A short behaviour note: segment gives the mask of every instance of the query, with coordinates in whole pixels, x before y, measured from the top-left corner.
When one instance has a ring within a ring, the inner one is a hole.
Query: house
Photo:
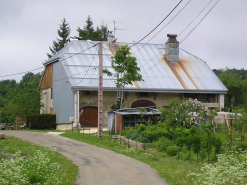
[[[151,107],[158,109],[168,106],[169,101],[176,97],[188,97],[195,98],[204,103],[206,107],[224,109],[224,96],[227,92],[226,88],[220,80],[203,60],[179,48],[179,43],[176,38],[176,35],[168,34],[168,39],[165,44],[127,43],[114,43],[112,33],[110,32],[108,40],[102,43],[103,47],[102,55],[103,59],[103,68],[112,71],[111,64],[111,58],[114,54],[121,46],[126,45],[130,46],[132,55],[136,58],[142,76],[144,81],[138,82],[134,82],[133,85],[126,85],[124,92],[123,108]],[[44,62],[45,70],[40,85],[43,95],[42,101],[44,105],[43,113],[51,113],[56,114],[57,120],[57,129],[71,129],[70,117],[75,117],[75,123],[79,122],[85,126],[98,126],[98,110],[99,58],[100,54],[98,52],[99,47],[98,42],[71,39],[64,47],[48,60]],[[116,85],[114,77],[110,77],[104,74],[103,77],[103,125],[107,127],[108,117],[108,112],[111,108],[118,98]]]

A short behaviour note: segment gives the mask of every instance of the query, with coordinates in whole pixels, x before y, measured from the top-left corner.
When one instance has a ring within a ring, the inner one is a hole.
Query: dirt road
[[[56,135],[45,133],[32,132],[16,131],[7,131],[0,131],[8,136],[13,136],[20,139],[31,142],[35,144],[47,147],[48,146],[54,150],[60,153],[66,157],[79,167],[79,174],[76,180],[75,184],[80,185],[147,185],[168,185],[163,179],[159,177],[156,171],[146,164],[136,160],[114,152],[85,143],[66,138]]]

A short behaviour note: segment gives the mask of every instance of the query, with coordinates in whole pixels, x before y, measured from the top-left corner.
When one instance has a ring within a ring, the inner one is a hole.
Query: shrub
[[[141,125],[136,128],[138,129],[136,129],[138,134],[139,134],[146,129],[146,126],[143,124],[139,124]]]
[[[233,155],[233,153],[227,154],[220,154],[217,156],[218,160],[215,164],[205,164],[198,173],[191,173],[187,176],[194,176],[195,178],[194,177],[195,184],[206,184],[204,185],[211,184],[219,184],[223,185],[234,184],[246,184],[247,180],[247,152],[245,151],[240,152],[240,153]]]
[[[167,155],[170,156],[176,156],[178,151],[178,147],[176,146],[167,146],[166,149]]]
[[[31,124],[31,129],[55,129],[56,127],[56,115],[46,114],[36,114],[32,115],[27,115],[26,117],[27,125],[28,127],[30,122]]]
[[[168,139],[164,137],[161,137],[155,144],[155,145],[157,148],[157,150],[161,152],[162,151],[166,151],[166,148],[169,146],[171,146],[172,142]]]
[[[237,145],[236,149],[239,150],[246,150],[247,148],[247,144],[245,143],[239,143],[241,144]]]

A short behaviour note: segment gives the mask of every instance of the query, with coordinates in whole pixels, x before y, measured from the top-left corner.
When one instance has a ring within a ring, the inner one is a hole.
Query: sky
[[[111,32],[114,28],[113,20],[115,20],[116,36],[118,42],[126,42],[131,43],[139,41],[158,25],[181,0],[72,0],[0,0],[0,80],[13,79],[20,81],[25,72],[42,67],[44,62],[48,59],[46,53],[49,53],[49,47],[58,36],[57,32],[62,19],[65,18],[69,24],[71,31],[70,36],[78,36],[77,27],[83,28],[86,20],[90,14],[95,27],[105,23]],[[247,0],[205,0],[183,0],[180,4],[174,11],[152,34],[142,41],[142,43],[151,43],[164,44],[167,40],[167,34],[179,34],[177,40],[181,42],[179,47],[206,61],[211,69],[234,68],[247,70],[247,62],[245,56],[247,53],[247,20]],[[171,20],[187,3],[187,5],[171,22]],[[206,15],[216,2],[219,3]],[[41,72],[43,69],[32,71],[34,73]],[[205,7],[205,9],[195,20],[195,18]],[[17,73],[23,73],[18,75],[11,75]],[[201,20],[205,15],[205,19]]]

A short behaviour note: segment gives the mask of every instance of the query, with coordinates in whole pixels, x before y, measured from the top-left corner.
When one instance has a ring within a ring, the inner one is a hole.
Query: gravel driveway
[[[4,133],[8,136],[13,136],[20,139],[31,142],[35,144],[47,147],[48,146],[54,150],[60,153],[66,157],[79,167],[79,173],[77,178],[75,184],[80,185],[147,185],[169,185],[163,179],[159,177],[156,171],[146,164],[139,161],[114,152],[109,150],[98,147],[81,142],[66,138],[60,136],[47,133],[32,132],[18,131],[10,131],[2,130],[0,133]]]

